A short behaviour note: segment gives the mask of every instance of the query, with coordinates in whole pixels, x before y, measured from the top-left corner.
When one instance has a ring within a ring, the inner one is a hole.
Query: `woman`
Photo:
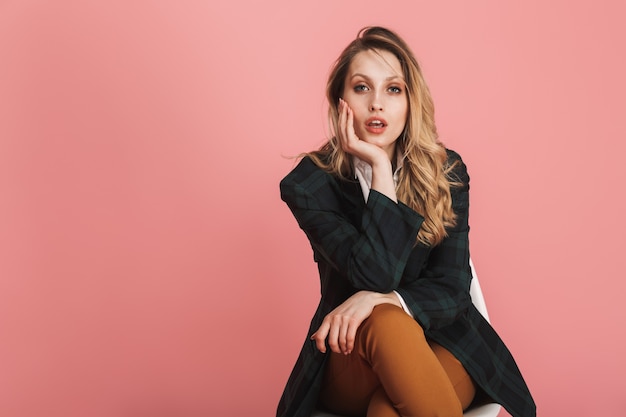
[[[535,404],[511,355],[495,332],[475,308],[468,293],[471,279],[468,238],[469,176],[459,155],[445,148],[437,139],[432,99],[415,58],[406,43],[393,32],[377,26],[363,29],[341,54],[329,76],[327,95],[334,136],[319,150],[308,154],[281,182],[281,195],[310,241],[320,274],[322,298],[310,326],[309,333],[278,406],[278,417],[309,416],[315,407],[350,416],[461,416],[464,409],[487,398],[502,404],[514,417],[535,416]]]

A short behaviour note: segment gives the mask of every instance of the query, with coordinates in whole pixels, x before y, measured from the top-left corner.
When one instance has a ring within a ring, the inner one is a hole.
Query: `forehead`
[[[380,75],[386,78],[393,76],[403,77],[403,72],[400,62],[396,56],[389,51],[376,49],[377,50],[368,50],[362,51],[355,55],[352,60],[349,67],[348,76],[357,73],[369,76],[376,75]]]

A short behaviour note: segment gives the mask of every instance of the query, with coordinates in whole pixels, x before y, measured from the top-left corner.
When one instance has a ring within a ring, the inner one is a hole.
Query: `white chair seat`
[[[497,417],[501,409],[501,405],[494,403],[489,403],[470,409],[463,413],[464,417]]]
[[[470,258],[470,264],[472,275],[470,293],[473,303],[479,312],[489,321],[489,317],[482,292],[473,263]],[[500,411],[501,407],[499,404],[493,403],[488,403],[468,410],[464,413],[464,417],[497,417]],[[320,411],[314,411],[311,417],[341,417],[343,416]]]

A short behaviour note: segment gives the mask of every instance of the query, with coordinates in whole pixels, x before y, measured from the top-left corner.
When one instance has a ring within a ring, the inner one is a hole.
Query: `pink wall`
[[[495,325],[514,352],[538,403],[540,416],[624,416],[625,271],[623,266],[625,205],[623,156],[626,151],[625,6],[616,1],[428,2],[360,1],[271,2],[127,2],[4,0],[0,7],[0,416],[271,416],[317,301],[316,275],[308,244],[278,195],[278,182],[294,163],[282,157],[318,147],[325,133],[323,90],[328,68],[341,49],[365,24],[385,24],[404,34],[421,59],[436,101],[441,139],[464,156],[472,175],[472,252]]]

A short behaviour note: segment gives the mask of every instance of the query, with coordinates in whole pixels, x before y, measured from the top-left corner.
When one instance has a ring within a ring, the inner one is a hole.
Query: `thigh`
[[[375,307],[372,314],[357,331],[357,342],[353,354],[346,355],[329,352],[319,399],[320,405],[333,412],[349,416],[364,416],[375,393],[383,391],[388,404],[378,401],[386,409],[405,408],[411,412],[424,409],[451,410],[447,415],[457,415],[472,402],[475,392],[473,382],[459,361],[448,351],[441,346],[426,339],[423,332],[416,322],[400,309],[389,304]],[[381,415],[393,415],[388,412]]]
[[[434,342],[430,341],[429,343],[451,382],[464,410],[469,406],[474,398],[476,392],[475,385],[472,379],[458,359],[442,346]]]
[[[330,352],[325,369],[319,400],[321,406],[335,413],[350,416],[360,416],[365,415],[370,399],[380,384],[371,367],[357,354],[346,355]]]

